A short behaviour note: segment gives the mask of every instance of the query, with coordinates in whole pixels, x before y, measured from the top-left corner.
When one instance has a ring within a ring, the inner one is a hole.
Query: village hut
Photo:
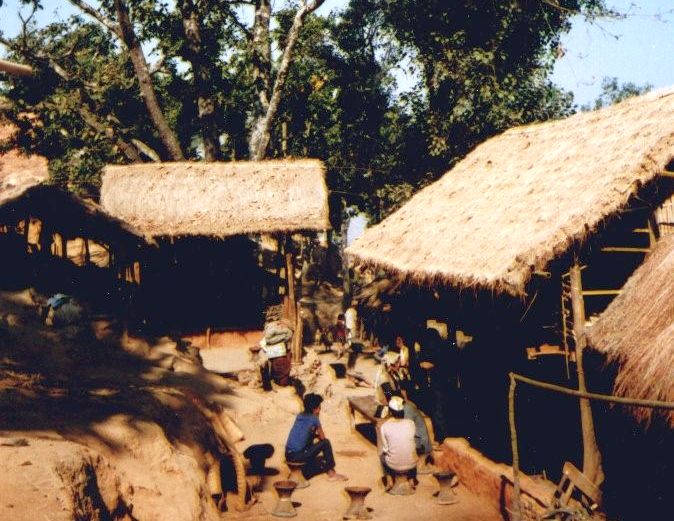
[[[238,248],[229,248],[226,258],[237,254],[244,246],[245,236],[251,234],[269,234],[284,238],[294,233],[322,231],[329,228],[325,171],[321,162],[316,160],[273,160],[257,162],[229,162],[217,163],[195,162],[148,164],[105,167],[101,192],[101,202],[106,211],[157,239],[168,248],[191,240],[208,241],[218,249],[225,243],[237,242]],[[292,254],[291,248],[286,249],[287,301],[295,302]],[[295,315],[295,304],[289,303],[290,315]],[[230,284],[236,283],[230,276]],[[231,307],[223,303],[221,308]]]
[[[3,251],[5,269],[4,278],[18,283],[22,278],[19,273],[37,278],[37,285],[68,292],[75,280],[82,277],[87,268],[112,268],[112,279],[132,279],[133,268],[146,242],[143,236],[126,224],[110,216],[95,202],[78,196],[49,183],[47,158],[36,155],[28,156],[15,149],[0,154],[0,238],[5,244]],[[15,130],[7,124],[0,129],[0,140],[8,140]],[[87,291],[94,291],[93,284],[81,283],[79,287],[90,286]],[[101,270],[90,270],[100,275]]]
[[[563,120],[514,128],[484,142],[438,181],[422,190],[400,209],[381,223],[367,230],[347,251],[357,261],[382,267],[415,282],[431,284],[448,284],[466,288],[479,287],[520,297],[525,297],[527,284],[535,273],[544,271],[552,260],[584,240],[608,219],[626,209],[632,199],[658,178],[672,177],[674,151],[674,89],[640,96],[600,111],[580,113]],[[662,199],[671,192],[665,187],[656,195]]]
[[[670,234],[662,239],[625,285],[622,292],[588,330],[588,339],[591,347],[606,355],[607,361],[617,365],[617,375],[615,379],[614,394],[630,398],[674,402],[674,303],[674,235]],[[647,408],[633,408],[636,417],[647,422],[651,418],[652,410]],[[669,424],[674,428],[674,413],[669,412]]]
[[[654,210],[674,194],[674,88],[639,96],[599,111],[579,113],[568,118],[509,129],[479,145],[436,182],[423,189],[389,217],[369,229],[346,250],[353,261],[405,281],[412,288],[434,295],[438,305],[425,316],[435,318],[446,308],[443,318],[457,328],[466,320],[474,344],[463,351],[459,395],[463,394],[469,413],[463,429],[492,457],[507,461],[510,448],[491,449],[483,440],[507,439],[506,404],[496,397],[506,397],[507,372],[514,371],[585,390],[584,361],[586,305],[590,314],[601,312],[620,291],[625,281],[659,239],[661,232]],[[583,469],[591,479],[599,479],[600,471],[589,403],[581,399],[582,426],[578,426],[578,404],[549,394],[541,396],[525,389],[526,398],[519,405],[519,417],[529,419],[521,434],[521,453],[527,470],[555,475],[568,455],[580,452],[578,435],[582,429],[585,459]],[[447,414],[454,416],[466,407],[460,404]],[[563,359],[561,367],[552,372],[551,362]],[[568,371],[574,361],[578,374]]]

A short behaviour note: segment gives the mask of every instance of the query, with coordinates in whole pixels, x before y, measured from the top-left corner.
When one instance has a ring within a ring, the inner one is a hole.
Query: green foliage
[[[568,30],[570,16],[580,11],[590,18],[604,13],[603,0],[560,0],[552,2],[513,0],[351,0],[341,12],[322,17],[313,14],[305,19],[272,134],[269,156],[318,157],[326,162],[336,229],[345,209],[357,205],[377,221],[409,198],[414,191],[437,178],[478,143],[510,126],[568,115],[572,110],[572,97],[548,81],[562,32]],[[17,51],[9,57],[24,62],[19,49],[27,45],[36,57],[32,64],[39,73],[35,78],[9,78],[2,86],[2,94],[14,104],[4,115],[20,126],[19,145],[49,158],[54,181],[80,191],[96,189],[99,169],[106,163],[129,162],[120,144],[138,141],[161,154],[162,144],[148,119],[128,53],[106,29],[79,16],[29,32],[27,40],[15,39]],[[192,63],[194,51],[184,33],[181,7],[192,6],[200,21],[201,63],[215,101],[217,129],[227,159],[246,159],[248,152],[248,138],[259,103],[252,76],[251,44],[246,27],[251,18],[226,0],[198,0],[174,3],[151,0],[127,0],[138,36],[154,61],[163,56],[162,69],[151,78],[162,108],[188,157],[198,159],[201,131]],[[273,13],[273,49],[282,49],[297,6],[289,1]],[[417,73],[418,83],[404,92],[396,92],[395,72],[408,68]],[[67,80],[51,72],[46,59],[56,63],[69,74]],[[114,19],[112,0],[100,1],[101,13]],[[92,125],[83,113],[95,114],[99,125]]]
[[[647,84],[640,86],[630,82],[619,84],[617,77],[605,77],[602,81],[602,92],[593,104],[588,104],[581,107],[581,110],[586,111],[600,109],[622,101],[628,98],[649,92],[654,86]]]

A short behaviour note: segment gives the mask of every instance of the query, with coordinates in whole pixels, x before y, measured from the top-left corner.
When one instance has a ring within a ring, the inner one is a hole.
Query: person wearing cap
[[[306,464],[307,471],[312,474],[326,472],[330,481],[347,481],[347,477],[335,472],[335,462],[331,444],[324,434],[319,417],[323,399],[320,395],[313,393],[308,393],[303,397],[304,411],[297,416],[288,436],[285,449],[285,457],[288,462],[301,462]]]
[[[404,417],[405,400],[399,396],[394,396],[389,401],[388,408],[390,417],[380,426],[381,450],[380,457],[384,473],[384,479],[387,483],[387,491],[396,473],[406,473],[408,479],[416,486],[417,454],[415,442],[415,425],[413,421]]]

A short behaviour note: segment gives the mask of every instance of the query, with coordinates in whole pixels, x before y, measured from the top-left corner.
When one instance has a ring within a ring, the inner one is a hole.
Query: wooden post
[[[58,236],[61,250],[61,254],[62,258],[67,259],[67,240],[62,233],[59,233]]]
[[[296,364],[301,364],[302,362],[303,331],[303,323],[300,311],[300,305],[297,303],[295,315],[296,316],[295,325],[295,329],[294,334],[292,340],[292,362]]]
[[[576,258],[570,270],[571,295],[573,314],[573,331],[575,340],[576,360],[578,379],[578,391],[587,392],[583,362],[583,353],[587,344],[585,328],[585,314],[582,289],[581,269]],[[598,485],[602,483],[604,479],[601,460],[601,455],[597,444],[590,401],[586,398],[579,398],[583,445],[583,473],[594,483]]]
[[[290,234],[286,234],[284,253],[285,261],[285,268],[288,292],[287,296],[288,298],[288,317],[294,325],[296,321],[297,309],[295,290],[295,280],[294,265],[292,241]]]

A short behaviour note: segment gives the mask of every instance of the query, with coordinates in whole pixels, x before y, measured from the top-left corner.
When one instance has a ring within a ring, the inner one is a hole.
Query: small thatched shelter
[[[563,120],[514,128],[483,143],[438,181],[422,190],[400,209],[379,224],[367,230],[346,252],[356,260],[392,271],[411,281],[432,284],[437,282],[458,287],[474,287],[521,296],[526,295],[526,287],[534,272],[545,270],[551,260],[569,250],[573,244],[584,240],[608,218],[617,214],[647,185],[671,169],[674,156],[674,89],[647,94],[599,111],[580,113]]]
[[[619,364],[614,391],[618,395],[634,398],[674,402],[674,235],[669,235],[661,240],[625,285],[622,294],[615,299],[588,331],[589,344],[600,352],[605,353],[607,360]],[[648,420],[651,415],[651,409],[637,408],[633,410],[640,419]],[[669,413],[670,425],[674,426],[674,413]]]
[[[154,321],[159,323],[172,313],[187,326],[234,326],[255,325],[253,318],[263,317],[259,305],[278,304],[277,293],[284,292],[284,309],[289,319],[296,320],[295,277],[291,233],[323,231],[329,228],[327,190],[324,167],[320,161],[303,159],[250,162],[178,162],[105,167],[102,181],[101,202],[106,211],[157,239],[163,250],[146,269],[156,290],[148,287],[148,294],[159,295],[168,287],[172,293],[171,301],[189,302],[189,310],[163,309]],[[245,235],[272,234],[284,244],[284,270],[279,265],[266,272],[250,250],[251,242]],[[279,286],[276,275],[284,277],[286,283]]]
[[[324,230],[329,228],[327,197],[324,166],[318,160],[276,160],[257,162],[227,162],[220,163],[188,162],[111,166],[105,167],[101,192],[101,202],[106,211],[152,236],[198,236],[225,237],[244,234]]]

